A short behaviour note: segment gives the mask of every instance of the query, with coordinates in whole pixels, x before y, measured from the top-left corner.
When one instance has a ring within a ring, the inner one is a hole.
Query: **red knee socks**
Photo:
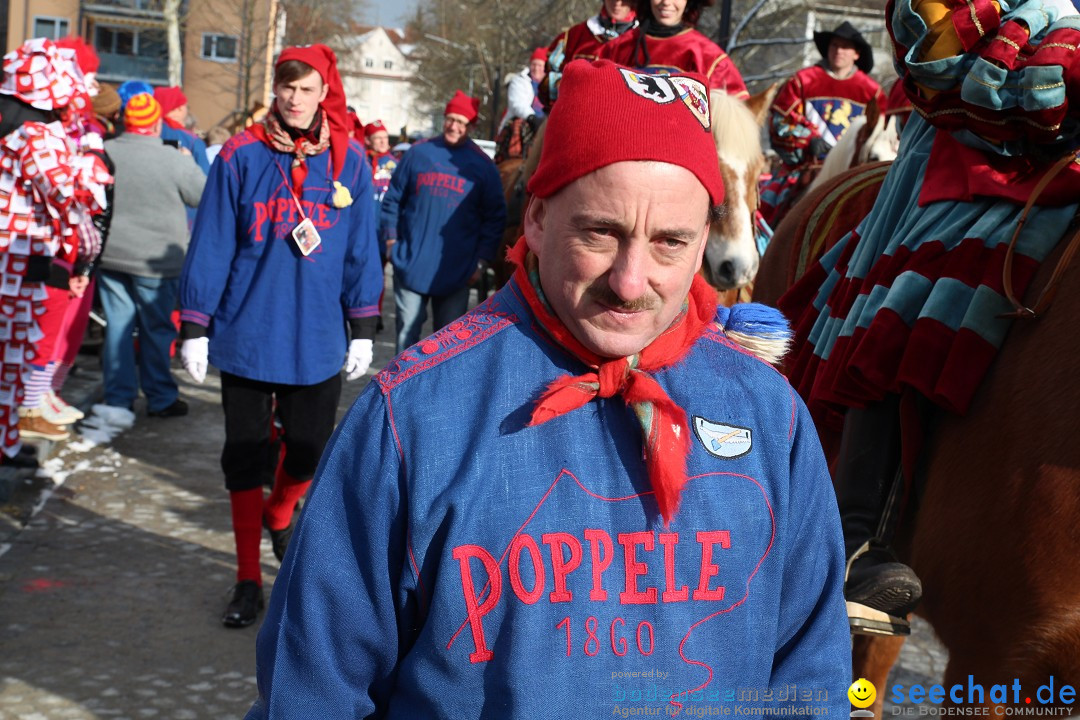
[[[237,581],[254,580],[261,586],[260,545],[262,535],[263,495],[262,487],[249,490],[230,492],[232,519],[238,565],[237,570]]]
[[[267,527],[276,530],[284,529],[291,523],[293,513],[299,501],[303,497],[311,483],[311,479],[301,480],[293,477],[286,473],[282,462],[278,466],[272,491],[267,499],[264,510]]]

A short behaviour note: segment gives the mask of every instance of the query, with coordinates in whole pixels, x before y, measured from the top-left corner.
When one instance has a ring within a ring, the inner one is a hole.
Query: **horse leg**
[[[871,709],[877,718],[883,717],[883,704],[889,673],[897,661],[905,639],[903,636],[880,636],[854,635],[853,640],[852,656],[853,666],[853,680],[864,678],[870,681],[877,690],[877,696]]]

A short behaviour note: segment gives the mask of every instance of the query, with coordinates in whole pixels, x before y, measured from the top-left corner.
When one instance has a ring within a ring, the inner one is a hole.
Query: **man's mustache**
[[[620,297],[605,284],[597,284],[590,286],[586,292],[587,298],[613,309],[628,312],[648,311],[653,309],[657,306],[658,300],[654,295],[647,294],[630,301],[624,300]]]

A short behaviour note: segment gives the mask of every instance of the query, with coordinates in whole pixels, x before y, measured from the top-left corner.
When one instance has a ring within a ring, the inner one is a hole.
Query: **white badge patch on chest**
[[[749,453],[752,448],[752,434],[750,429],[712,422],[698,416],[693,416],[695,432],[699,440],[708,452],[717,457],[728,459],[738,458]]]

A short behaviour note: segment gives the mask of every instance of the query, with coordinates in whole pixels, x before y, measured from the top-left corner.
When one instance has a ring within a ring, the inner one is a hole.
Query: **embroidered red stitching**
[[[385,395],[403,382],[419,373],[471,348],[502,330],[518,322],[517,316],[513,313],[497,310],[500,303],[492,296],[468,314],[416,345],[404,351],[391,361],[375,378]]]

